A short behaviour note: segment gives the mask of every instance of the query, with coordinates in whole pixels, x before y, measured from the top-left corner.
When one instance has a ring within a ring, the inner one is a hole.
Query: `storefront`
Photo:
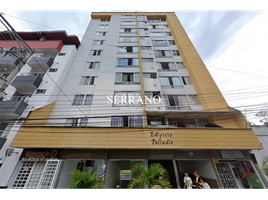
[[[251,158],[249,153],[245,151],[233,150],[221,150],[223,151],[213,152],[215,157],[215,163],[217,168],[217,172],[222,186],[222,188],[230,189],[234,188],[235,189],[239,188],[240,189],[261,189],[266,188],[265,184],[260,175]],[[221,155],[222,159],[216,159],[220,157]]]
[[[241,151],[233,150],[225,151],[215,150],[211,151],[205,150],[129,150],[101,150],[57,149],[26,149],[23,152],[10,188],[58,188],[60,189],[67,188],[71,178],[67,175],[72,171],[78,169],[85,172],[92,168],[92,172],[97,172],[97,178],[104,179],[105,188],[112,189],[127,188],[131,179],[131,171],[134,165],[139,164],[143,164],[147,170],[151,163],[159,163],[168,171],[170,183],[173,189],[180,188],[184,186],[183,180],[185,171],[187,171],[190,177],[194,180],[194,171],[198,171],[199,175],[204,178],[211,188],[266,188],[264,183],[259,174],[252,161],[248,151]]]
[[[60,173],[63,166],[63,162],[59,158],[62,150],[56,149],[25,149],[22,154],[18,164],[16,173],[11,185],[10,184],[10,188],[15,189],[46,189],[56,188],[57,184],[59,180],[57,175]]]

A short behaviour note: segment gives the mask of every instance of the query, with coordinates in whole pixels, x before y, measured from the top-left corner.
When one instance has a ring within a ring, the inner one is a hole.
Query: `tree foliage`
[[[168,180],[169,177],[166,169],[164,169],[160,163],[154,163],[150,165],[148,170],[146,170],[144,165],[142,164],[137,164],[133,166],[132,171],[132,179],[129,185],[128,184],[128,188],[134,188],[135,186],[139,186],[139,188],[146,188],[146,186],[147,184],[150,189],[153,185],[159,185],[166,189],[169,188],[171,188],[170,182]],[[159,179],[160,175],[163,178]]]
[[[266,175],[268,178],[268,156],[267,156],[263,158],[262,163],[262,167],[261,168],[265,176]]]
[[[68,186],[69,189],[77,188],[78,189],[95,189],[104,188],[104,185],[102,180],[101,179],[97,179],[97,172],[93,173],[91,168],[86,172],[82,172],[79,170],[75,170],[66,175],[69,176],[72,178],[72,179]]]

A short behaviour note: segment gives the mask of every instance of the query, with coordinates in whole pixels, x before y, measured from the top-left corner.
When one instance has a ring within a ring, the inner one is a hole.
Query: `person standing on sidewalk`
[[[187,172],[185,170],[184,175],[185,175],[184,178],[184,184],[185,182],[184,187],[185,190],[185,187],[187,187],[187,189],[192,189],[192,184],[193,184],[192,180],[189,176]]]

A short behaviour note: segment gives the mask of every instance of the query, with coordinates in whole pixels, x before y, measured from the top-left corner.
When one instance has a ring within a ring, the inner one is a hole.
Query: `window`
[[[184,63],[182,62],[176,62],[177,68],[180,69],[185,69]]]
[[[171,62],[157,62],[156,64],[158,72],[159,71],[177,71],[175,63]]]
[[[77,94],[79,95],[75,95],[72,105],[82,105],[83,104],[84,96],[86,95],[82,94]]]
[[[93,43],[93,45],[104,45],[105,44],[105,40],[94,40]]]
[[[65,123],[65,126],[77,126],[77,123],[78,119],[77,118],[75,119],[67,119]]]
[[[138,47],[126,46],[122,47],[118,47],[118,53],[137,53],[138,51]]]
[[[154,53],[155,53],[155,57],[172,57],[171,51],[169,50],[155,50]]]
[[[169,41],[169,45],[176,45],[174,40],[169,40],[168,43]]]
[[[148,28],[138,28],[139,31],[148,31]]]
[[[180,56],[179,51],[177,50],[172,50],[173,57],[174,56]]]
[[[150,46],[141,46],[140,49],[143,50],[152,50],[152,47]]]
[[[137,17],[134,15],[123,15],[122,14],[121,19],[135,19]]]
[[[152,45],[155,46],[169,46],[168,42],[165,40],[152,40]]]
[[[147,119],[147,124],[153,126],[166,125],[166,121],[164,116],[148,116]]]
[[[188,95],[188,98],[191,105],[201,105],[200,101],[197,95]]]
[[[141,92],[125,91],[120,91],[118,92],[114,92],[114,101],[113,106],[117,106],[120,107],[124,106],[128,106],[132,107],[133,106],[137,107],[138,106],[142,106],[141,102],[138,102],[139,97],[141,96]]]
[[[163,25],[164,28],[169,28],[168,25]]]
[[[136,26],[136,21],[121,21],[120,25],[123,26]]]
[[[89,94],[87,94],[85,98],[84,105],[91,105],[92,103],[93,95]]]
[[[118,58],[117,61],[117,67],[139,67],[139,59],[137,58]]]
[[[165,32],[166,36],[172,36],[171,32],[166,32],[166,34]]]
[[[58,69],[56,68],[51,68],[50,67],[49,72],[57,72]]]
[[[97,76],[82,76],[80,81],[79,85],[95,85],[97,80]]]
[[[96,36],[106,36],[107,34],[107,32],[96,32]]]
[[[142,116],[121,116],[119,117],[112,117],[111,124],[112,127],[143,127],[143,120]]]
[[[160,92],[161,91],[145,91],[144,93],[147,98],[152,99],[153,97],[157,98],[161,97]]]
[[[207,125],[207,120],[205,119],[186,119],[172,118],[168,118],[168,123],[170,127],[185,127],[189,128],[196,127],[205,127],[206,123]]]
[[[119,36],[119,42],[124,43],[122,42],[126,43],[130,43],[137,42],[137,40],[138,42],[137,37],[133,36],[134,37],[130,36]]]
[[[102,19],[99,21],[104,22],[110,22],[110,19]]]
[[[145,21],[138,21],[138,24],[147,24],[147,22]]]
[[[37,89],[36,92],[36,94],[45,94],[46,90],[47,89]]]
[[[85,69],[99,69],[100,65],[100,62],[86,62]]]
[[[115,80],[115,84],[140,84],[140,74],[138,73],[116,73]]]
[[[154,62],[153,58],[141,58],[141,61],[144,62]]]
[[[99,28],[109,28],[109,25],[99,25]]]
[[[143,78],[151,78],[156,79],[157,78],[156,73],[143,73]]]
[[[165,104],[168,110],[169,109],[177,109],[186,110],[190,110],[190,105],[189,103],[186,95],[163,95]]]
[[[161,23],[161,19],[148,19],[148,23]]]
[[[67,54],[65,53],[59,53],[58,56],[65,56]]]
[[[165,37],[166,36],[164,32],[150,32],[150,36],[153,37]]]
[[[161,77],[160,75],[159,80],[162,88],[183,88],[183,87],[180,77],[163,77],[163,76]]]
[[[88,118],[83,118],[81,119],[80,120],[80,126],[84,127],[87,126],[88,120]]]
[[[151,29],[163,29],[163,26],[161,25],[149,25],[148,28]]]
[[[140,36],[139,39],[143,40],[144,39],[149,40],[151,38],[148,36]]]
[[[122,33],[137,33],[137,29],[135,28],[120,28],[119,32]]]
[[[182,81],[184,85],[192,85],[192,84],[191,80],[189,76],[182,76],[181,79],[182,77]]]
[[[70,118],[66,120],[65,125],[66,126],[87,126],[88,120],[88,118],[80,118],[82,119],[74,118]]]
[[[103,51],[101,50],[90,50],[90,51],[89,55],[92,56],[101,56]]]
[[[84,103],[84,105],[91,105],[92,103],[93,95],[89,94],[86,94],[86,96],[83,94],[79,94],[75,95],[72,105],[83,105],[83,101]],[[84,98],[85,96],[85,100],[84,102]]]

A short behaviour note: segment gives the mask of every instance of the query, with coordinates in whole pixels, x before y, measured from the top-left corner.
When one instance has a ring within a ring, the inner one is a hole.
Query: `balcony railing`
[[[34,74],[32,73],[28,73],[30,74],[19,74],[21,75],[14,77],[16,78],[12,81],[11,85],[17,89],[18,91],[22,93],[23,92],[31,93],[34,92],[35,89],[38,88],[42,81],[43,75],[43,74],[38,73]]]
[[[184,88],[183,85],[161,85],[161,88]]]
[[[37,55],[33,57],[28,61],[27,65],[28,64],[31,68],[36,69],[45,70],[45,71],[51,67],[54,61],[54,58],[51,56],[39,55],[38,57]]]
[[[131,85],[140,84],[140,82],[135,82],[126,81],[122,82],[115,82],[115,84],[122,85]]]
[[[8,100],[2,101],[0,101],[0,118],[16,118],[20,116],[24,111],[27,106],[29,101],[30,101],[30,97],[26,96],[14,96],[16,97],[12,97]]]

